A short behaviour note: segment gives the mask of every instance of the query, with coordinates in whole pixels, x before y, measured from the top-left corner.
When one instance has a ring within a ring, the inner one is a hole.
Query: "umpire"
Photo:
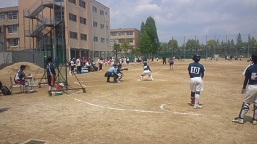
[[[117,66],[115,63],[107,72],[107,82],[110,82],[110,77],[114,77],[114,83],[115,83],[119,82],[117,80],[118,76],[117,71]]]

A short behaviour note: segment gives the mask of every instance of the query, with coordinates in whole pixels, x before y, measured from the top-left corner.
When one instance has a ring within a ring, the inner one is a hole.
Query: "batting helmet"
[[[192,59],[196,62],[199,62],[200,60],[200,55],[196,54],[195,54]]]
[[[47,59],[48,62],[52,62],[53,57],[51,56],[50,55]]]
[[[257,53],[253,53],[251,57],[251,58],[253,62],[253,63],[257,63]]]

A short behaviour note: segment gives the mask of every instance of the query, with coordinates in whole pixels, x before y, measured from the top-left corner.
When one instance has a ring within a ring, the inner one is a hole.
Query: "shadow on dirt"
[[[11,108],[9,108],[0,108],[0,113],[7,111],[9,111],[7,110]]]

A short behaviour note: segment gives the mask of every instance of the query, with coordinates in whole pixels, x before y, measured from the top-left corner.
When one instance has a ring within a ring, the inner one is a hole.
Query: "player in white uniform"
[[[151,70],[148,64],[147,65],[147,61],[144,61],[144,65],[143,68],[144,70],[142,74],[141,75],[141,80],[143,81],[144,80],[144,76],[146,75],[150,75],[148,76],[152,79],[150,80],[153,80],[152,73],[151,75]]]
[[[243,124],[244,122],[244,117],[249,110],[250,108],[250,104],[254,104],[253,122],[252,122],[255,126],[257,123],[257,53],[253,53],[252,56],[252,58],[253,64],[247,67],[247,68],[245,71],[245,79],[243,85],[243,87],[241,92],[243,95],[246,91],[246,95],[244,100],[238,117],[234,118],[232,121],[236,123]],[[247,91],[246,89],[247,83],[248,84]]]
[[[204,76],[205,69],[203,65],[199,63],[200,59],[200,56],[197,54],[196,53],[193,57],[194,62],[189,64],[188,69],[189,74],[190,78],[190,82],[191,96],[191,104],[194,105],[195,110],[203,107],[199,105],[200,96],[200,92],[203,91],[203,83],[202,79]]]

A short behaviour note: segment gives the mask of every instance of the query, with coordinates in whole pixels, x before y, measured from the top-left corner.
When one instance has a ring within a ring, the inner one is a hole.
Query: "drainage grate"
[[[43,141],[35,140],[31,140],[25,143],[26,144],[45,144],[45,142]]]

